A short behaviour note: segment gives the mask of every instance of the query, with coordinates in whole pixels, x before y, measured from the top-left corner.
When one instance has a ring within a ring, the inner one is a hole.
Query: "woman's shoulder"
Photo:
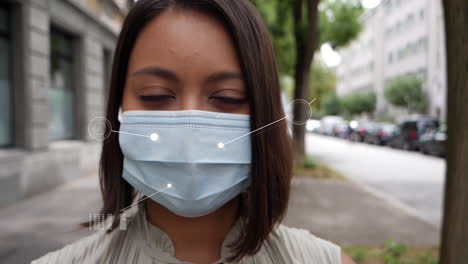
[[[312,234],[309,230],[281,225],[279,225],[274,232],[273,236],[281,242],[294,260],[297,260],[293,263],[311,263],[334,264],[341,264],[342,260],[341,252],[341,248],[337,245],[325,239],[320,238]]]
[[[98,261],[105,253],[110,244],[115,238],[120,236],[123,231],[117,229],[107,234],[105,230],[100,230],[90,235],[80,239],[58,250],[50,252],[43,256],[31,262],[31,264],[54,263],[98,263]]]

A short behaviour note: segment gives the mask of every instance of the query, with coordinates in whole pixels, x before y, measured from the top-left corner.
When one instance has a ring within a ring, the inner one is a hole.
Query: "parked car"
[[[368,121],[358,121],[357,125],[353,127],[355,127],[350,134],[349,138],[353,141],[359,142],[363,142],[367,134],[374,130],[376,125],[374,122]]]
[[[319,130],[321,134],[329,135],[333,135],[335,125],[342,123],[345,120],[340,116],[326,116],[321,119],[321,125]]]
[[[446,125],[441,125],[438,129],[434,129],[426,131],[420,138],[419,143],[419,148],[422,153],[444,157],[445,155],[445,149],[447,136],[446,131]]]
[[[314,133],[318,132],[321,126],[321,124],[320,120],[313,119],[309,119],[306,123],[306,131],[309,132],[314,132]]]
[[[351,133],[352,131],[352,130],[348,121],[343,120],[342,122],[339,122],[334,125],[333,130],[333,136],[342,138],[347,139]]]
[[[435,118],[424,116],[412,116],[405,118],[399,123],[399,127],[400,133],[389,141],[389,146],[398,148],[406,150],[419,150],[419,139],[422,134],[429,130],[436,129],[439,127],[439,122]]]
[[[371,135],[370,143],[380,145],[386,145],[394,138],[400,134],[400,131],[398,126],[392,123],[379,123],[377,129]]]
[[[378,145],[380,145],[380,139],[379,134],[382,127],[382,123],[373,122],[369,122],[364,126],[362,134],[363,134],[363,138],[362,141],[366,143]]]

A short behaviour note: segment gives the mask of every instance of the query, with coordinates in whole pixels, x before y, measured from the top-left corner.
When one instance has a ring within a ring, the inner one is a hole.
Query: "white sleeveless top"
[[[135,263],[152,264],[190,264],[186,262],[175,259],[173,244],[167,234],[147,221],[143,207],[139,207],[137,213],[127,220],[127,229],[123,230],[118,228],[107,234],[102,230],[46,255],[32,262],[32,264],[53,263],[108,263],[131,264]],[[316,237],[304,229],[293,228],[280,225],[273,230],[263,244],[259,252],[252,256],[246,256],[238,263],[245,264],[287,264],[291,263],[336,264],[342,264],[340,247],[326,240]],[[239,220],[228,234],[221,248],[221,259],[215,263],[229,263],[224,259],[230,256],[230,249],[226,246],[235,239],[240,227]]]

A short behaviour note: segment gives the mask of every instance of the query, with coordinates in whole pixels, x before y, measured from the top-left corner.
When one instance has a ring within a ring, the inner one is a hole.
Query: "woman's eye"
[[[162,101],[175,98],[175,96],[169,95],[142,95],[140,96],[139,96],[142,101]]]
[[[242,104],[246,102],[248,100],[245,98],[233,98],[229,97],[213,96],[215,97],[211,97],[211,98],[224,103],[235,104]]]

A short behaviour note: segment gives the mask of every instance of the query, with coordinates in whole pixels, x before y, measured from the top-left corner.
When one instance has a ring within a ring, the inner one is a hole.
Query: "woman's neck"
[[[236,221],[239,204],[238,199],[234,199],[213,213],[204,216],[193,218],[182,217],[174,214],[163,206],[151,200],[147,200],[146,205],[147,218],[150,223],[158,227],[169,236],[172,241],[175,251],[175,257],[180,260],[196,263],[212,263],[216,261],[220,258],[221,247],[227,235]]]

